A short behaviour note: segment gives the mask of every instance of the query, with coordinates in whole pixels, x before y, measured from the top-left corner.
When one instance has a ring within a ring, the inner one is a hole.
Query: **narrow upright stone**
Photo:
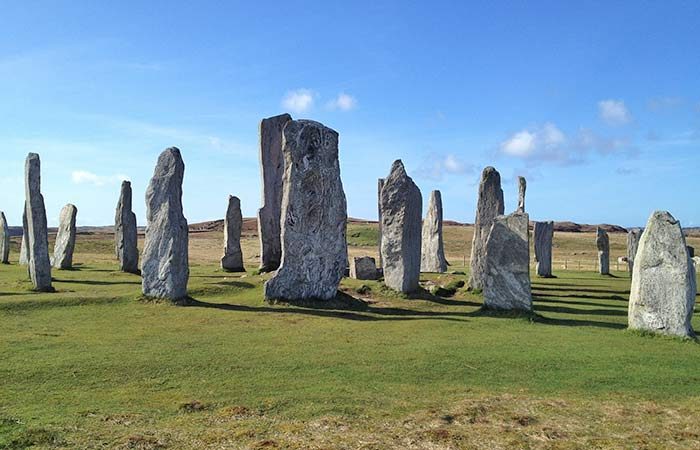
[[[288,113],[261,120],[259,129],[260,139],[259,157],[260,161],[262,188],[262,200],[263,206],[258,211],[258,228],[260,243],[260,255],[261,261],[260,270],[264,272],[276,270],[280,265],[282,253],[281,240],[281,211],[283,191],[283,182],[285,166],[282,148],[283,142],[283,131],[286,124],[293,119]]]
[[[519,189],[518,202],[517,212],[525,212],[525,203],[526,187],[527,183],[525,178],[521,176],[518,176],[518,185]]]
[[[596,242],[598,253],[599,273],[602,275],[609,275],[609,240],[607,232],[601,228],[597,226],[596,235]]]
[[[627,241],[627,258],[628,270],[631,276],[633,269],[634,261],[642,233],[642,230],[638,228],[628,230]]]
[[[495,217],[487,240],[485,258],[484,307],[491,309],[532,311],[531,285],[529,271],[529,217],[527,213],[516,212],[509,215]]]
[[[245,272],[243,261],[243,257],[240,243],[242,224],[242,215],[239,198],[234,196],[230,195],[228,199],[228,203],[227,210],[224,222],[224,253],[221,259],[221,266],[223,270],[231,272]]]
[[[26,213],[26,201],[25,203],[22,216],[23,232],[20,246],[19,265],[28,265],[29,261],[28,250],[29,247],[28,242],[28,237],[27,233],[28,227]]]
[[[185,166],[178,148],[171,147],[161,153],[146,193],[147,223],[142,265],[142,289],[145,296],[179,301],[187,296],[187,286],[189,274],[188,257],[188,224],[183,214],[182,201],[182,186]]]
[[[389,176],[385,180],[381,191],[382,245],[381,250],[383,266],[384,282],[387,286],[399,292],[409,293],[419,289],[419,283],[421,260],[421,244],[422,198],[419,188],[407,174],[401,160],[396,160],[393,164]]]
[[[670,213],[663,211],[655,211],[650,217],[640,239],[634,262],[629,301],[628,318],[629,328],[650,331],[657,333],[691,338],[694,334],[691,324],[696,294],[696,279],[692,261],[687,252],[685,238],[680,224]]]
[[[535,222],[534,227],[534,247],[536,266],[536,272],[539,277],[552,277],[552,258],[553,226],[553,221],[547,221],[545,222]]]
[[[495,217],[504,213],[504,207],[503,192],[501,186],[501,180],[499,172],[494,168],[489,166],[484,169],[481,176],[476,213],[470,260],[470,267],[469,288],[482,290],[484,286],[486,241]]]
[[[9,228],[7,222],[4,212],[0,211],[0,263],[9,264],[10,240]]]
[[[294,120],[287,123],[283,132],[284,176],[284,190],[282,204],[282,259],[280,267],[272,278],[265,283],[264,290],[266,299],[292,300],[307,299],[329,300],[337,296],[337,289],[347,267],[346,223],[347,219],[346,199],[341,181],[338,154],[338,133],[320,123],[308,120]]]
[[[122,181],[120,195],[115,214],[115,250],[119,263],[119,267],[121,271],[129,273],[138,274],[139,272],[138,264],[139,256],[137,244],[137,225],[136,216],[132,210],[132,190],[130,181]]]
[[[384,183],[384,179],[379,177],[378,182],[378,196],[377,200],[378,208],[378,254],[379,252],[378,261],[378,267],[383,267],[382,260],[381,250],[382,244],[382,221],[381,198],[381,193]]]
[[[77,209],[75,205],[68,204],[60,211],[59,224],[54,249],[54,254],[52,262],[54,268],[61,269],[71,269],[76,239],[76,223]]]
[[[40,164],[39,154],[29,153],[25,165],[26,225],[25,229],[27,234],[27,251],[29,270],[29,274],[35,290],[45,292],[52,291],[51,276],[51,267],[49,255],[47,221],[44,200],[40,187],[41,183]]]
[[[447,271],[447,261],[444,254],[443,239],[442,233],[443,225],[443,211],[442,207],[441,194],[439,190],[433,190],[431,194],[425,220],[423,221],[422,234],[421,263],[421,272],[437,272],[442,273]]]

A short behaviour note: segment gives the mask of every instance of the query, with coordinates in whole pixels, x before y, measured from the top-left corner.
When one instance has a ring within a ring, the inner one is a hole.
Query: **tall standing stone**
[[[628,230],[627,241],[627,258],[628,270],[631,276],[633,270],[633,266],[639,243],[642,234],[642,230],[638,228]]]
[[[517,212],[521,212],[521,213],[525,212],[525,203],[526,187],[527,183],[525,178],[521,176],[518,176],[518,184],[519,190],[518,201]]]
[[[0,211],[0,263],[9,264],[10,240],[9,228],[7,222],[4,212]]]
[[[285,300],[312,299],[328,300],[336,296],[339,283],[347,267],[346,223],[347,219],[346,199],[341,181],[338,154],[338,133],[320,123],[308,120],[294,120],[287,123],[283,133],[283,153],[285,158],[282,209],[282,259],[280,267],[272,278],[264,284],[265,298]]]
[[[243,257],[240,242],[242,226],[242,215],[239,198],[234,196],[230,195],[228,199],[228,203],[227,210],[224,222],[224,253],[221,259],[221,266],[223,270],[231,272],[245,272],[243,261]]]
[[[444,254],[443,237],[442,233],[443,225],[443,211],[442,207],[441,194],[439,190],[433,190],[431,194],[425,220],[423,221],[422,234],[421,263],[421,272],[437,272],[442,273],[447,270],[447,261]]]
[[[532,311],[531,285],[529,270],[529,217],[527,213],[516,212],[509,215],[495,217],[487,241],[485,254],[484,307],[490,309]]]
[[[696,294],[696,280],[692,262],[687,252],[685,238],[680,224],[670,213],[663,211],[655,211],[650,217],[640,239],[634,261],[628,313],[629,328],[649,331],[664,334],[691,338],[694,334],[691,324]]]
[[[158,159],[153,176],[146,192],[147,223],[142,265],[142,291],[145,296],[179,301],[187,296],[187,286],[189,274],[188,255],[188,224],[183,214],[182,201],[182,186],[185,167],[179,149],[172,147],[162,152]]]
[[[598,257],[599,273],[602,275],[609,275],[609,238],[607,232],[600,227],[597,227],[596,234],[596,242],[598,253]]]
[[[545,222],[535,222],[534,227],[534,247],[536,266],[536,272],[539,277],[552,277],[552,249],[554,225],[553,221],[547,221]]]
[[[51,282],[51,267],[49,255],[47,220],[43,195],[41,193],[40,159],[38,154],[29,153],[26,159],[25,167],[26,223],[28,264],[30,277],[35,290],[45,292],[53,290]]]
[[[408,293],[418,290],[421,264],[422,204],[422,198],[419,188],[407,174],[401,160],[396,160],[392,165],[390,175],[384,179],[384,183],[381,193],[381,215],[382,245],[381,249],[384,278],[384,283],[389,287],[399,292]]]
[[[123,180],[121,185],[120,196],[116,207],[115,218],[115,252],[119,263],[119,267],[121,271],[129,273],[138,274],[139,272],[138,264],[139,256],[137,244],[137,225],[136,216],[132,210],[132,190],[130,181]]]
[[[77,209],[75,205],[71,204],[66,204],[60,213],[59,220],[59,225],[54,246],[53,267],[59,269],[71,269],[76,239],[76,223]]]
[[[19,265],[28,265],[29,261],[28,250],[29,246],[28,241],[28,237],[27,233],[28,227],[26,213],[26,201],[25,203],[22,216],[22,225],[23,232],[22,237],[20,245]]]
[[[283,191],[283,181],[285,170],[284,162],[285,158],[282,151],[284,126],[293,119],[288,113],[261,120],[259,129],[260,139],[259,157],[261,170],[262,192],[262,201],[263,205],[258,212],[258,228],[260,243],[260,271],[274,271],[279,267],[282,255],[281,232],[281,210]]]
[[[382,260],[381,250],[382,244],[382,221],[381,198],[381,193],[384,183],[384,179],[379,177],[378,182],[378,191],[377,189],[378,195],[377,199],[378,211],[378,254],[379,252],[378,261],[378,267],[383,267]]]
[[[486,241],[495,217],[504,214],[504,207],[503,192],[501,186],[501,180],[499,172],[494,168],[489,166],[484,169],[482,173],[480,182],[470,260],[470,267],[469,288],[482,290],[484,286]]]

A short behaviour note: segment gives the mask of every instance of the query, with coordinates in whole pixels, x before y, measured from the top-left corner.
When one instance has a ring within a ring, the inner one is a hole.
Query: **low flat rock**
[[[59,224],[54,247],[54,253],[52,262],[54,268],[61,269],[72,269],[73,256],[76,239],[76,229],[77,207],[72,204],[67,204],[61,210],[59,218]]]
[[[240,203],[240,198],[230,195],[228,199],[228,203],[226,215],[224,221],[224,252],[220,263],[223,270],[230,272],[244,272],[243,256],[240,242],[242,226],[243,221]]]
[[[35,291],[48,292],[53,290],[51,276],[51,265],[49,255],[48,233],[46,213],[44,199],[40,189],[41,183],[40,159],[38,154],[29,152],[25,164],[25,221],[24,226],[27,237],[27,257],[29,274]]]
[[[535,222],[533,231],[534,239],[534,247],[536,266],[536,274],[540,277],[552,277],[552,249],[554,225],[553,221],[547,221],[543,222]]]
[[[350,267],[349,274],[351,278],[362,280],[376,280],[378,277],[378,273],[375,260],[374,258],[367,256],[357,257],[350,258]]]
[[[422,235],[421,264],[421,272],[434,272],[443,273],[447,271],[447,261],[444,254],[443,237],[443,211],[440,191],[435,190],[431,192],[427,213],[423,222]]]

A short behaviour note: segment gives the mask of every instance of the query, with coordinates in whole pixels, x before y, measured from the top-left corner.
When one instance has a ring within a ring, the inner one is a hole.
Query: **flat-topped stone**
[[[362,257],[354,257],[350,258],[349,277],[360,280],[376,280],[378,277],[378,273],[374,257],[364,256]]]
[[[599,273],[602,275],[609,275],[609,258],[610,260],[609,251],[609,239],[608,235],[606,231],[600,227],[597,227],[596,232],[596,244],[598,252],[598,261]]]
[[[553,221],[547,221],[545,222],[535,222],[533,231],[534,239],[534,247],[536,266],[536,274],[540,277],[552,277],[552,259],[553,229],[554,231]]]
[[[627,238],[627,252],[626,261],[628,266],[628,270],[631,276],[633,270],[634,261],[641,236],[643,230],[637,228],[633,228],[628,231]]]

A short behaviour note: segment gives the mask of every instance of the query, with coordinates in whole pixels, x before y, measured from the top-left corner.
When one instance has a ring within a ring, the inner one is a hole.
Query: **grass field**
[[[533,279],[536,315],[503,317],[480,312],[481,298],[461,288],[453,297],[437,297],[425,292],[409,298],[392,293],[378,283],[343,279],[342,291],[361,301],[349,309],[304,308],[263,303],[262,284],[269,275],[255,275],[257,244],[253,236],[244,236],[243,248],[250,268],[248,274],[225,274],[218,269],[221,233],[191,234],[191,306],[178,307],[141,300],[139,277],[115,272],[110,235],[79,235],[75,271],[54,271],[56,294],[31,293],[25,266],[0,266],[0,448],[364,448],[700,448],[700,345],[690,341],[642,335],[625,330],[630,279],[624,270],[605,278],[591,271],[555,271],[556,279]],[[555,260],[596,255],[593,234],[556,233]],[[446,252],[454,270],[464,272],[463,255],[470,250],[470,227],[445,228]],[[348,231],[351,254],[376,254],[376,233],[370,225],[352,225]],[[423,282],[444,285],[467,277],[460,274],[423,274]],[[613,258],[624,254],[624,235],[611,235]],[[700,330],[700,318],[695,315],[694,326]],[[688,243],[700,247],[697,237]]]

